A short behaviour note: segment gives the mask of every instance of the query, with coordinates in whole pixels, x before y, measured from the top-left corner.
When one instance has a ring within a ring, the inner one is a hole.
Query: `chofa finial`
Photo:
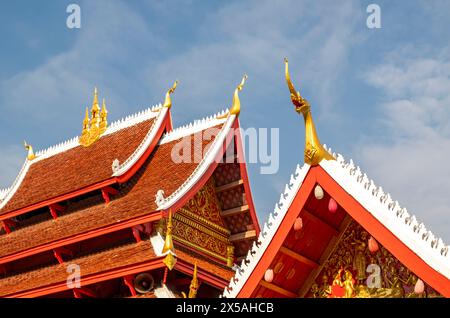
[[[232,104],[228,113],[224,115],[216,117],[219,119],[225,118],[231,115],[236,115],[237,117],[240,113],[241,108],[239,95],[239,91],[241,91],[249,75],[245,74],[244,75],[240,83],[236,88],[234,92]]]
[[[284,58],[285,66],[285,74],[286,80],[290,93],[291,100],[295,107],[295,109],[298,113],[303,115],[305,123],[305,144],[304,157],[305,163],[312,165],[310,166],[318,165],[323,159],[328,160],[336,160],[322,145],[318,137],[312,117],[309,102],[301,96],[299,91],[296,90],[291,80],[288,65],[288,59]]]
[[[89,110],[87,107],[83,123],[83,127],[81,136],[79,138],[79,143],[84,146],[87,147],[91,145],[100,138],[102,134],[106,131],[107,127],[107,118],[108,112],[106,108],[106,103],[104,98],[103,100],[102,109],[100,109],[98,98],[98,91],[96,87],[94,89],[94,96],[92,105],[91,110],[91,116],[89,119]]]
[[[177,80],[176,80],[173,85],[167,92],[165,98],[165,100],[163,106],[164,107],[170,108],[172,106],[171,95],[175,90],[177,86],[179,81]]]
[[[24,146],[27,151],[28,149],[27,159],[30,161],[34,160],[36,157],[35,153],[34,155],[33,147],[30,145],[25,141],[24,142]]]

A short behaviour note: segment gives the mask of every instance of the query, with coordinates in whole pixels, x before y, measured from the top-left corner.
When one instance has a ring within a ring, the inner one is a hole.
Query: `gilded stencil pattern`
[[[224,226],[222,219],[220,215],[220,210],[215,191],[215,187],[212,179],[211,178],[193,198],[189,200],[185,207],[187,209],[192,212],[197,214],[206,219],[219,225]]]
[[[357,222],[352,222],[347,229],[338,245],[327,261],[310,290],[307,296],[317,298],[331,298],[335,297],[358,298],[368,298],[377,297],[382,298],[425,297],[440,297],[431,287],[425,285],[423,293],[417,294],[414,291],[418,278],[411,271],[402,264],[386,249],[378,243],[378,250],[373,253],[369,251],[368,242],[370,236]]]
[[[176,241],[178,237],[187,241],[196,246],[203,248],[212,252],[220,255],[226,258],[227,256],[227,246],[230,245],[223,241],[209,235],[197,229],[191,227],[175,219],[173,221],[173,234]]]

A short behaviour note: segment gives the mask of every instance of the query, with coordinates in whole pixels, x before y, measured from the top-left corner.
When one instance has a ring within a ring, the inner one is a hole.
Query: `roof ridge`
[[[159,104],[149,107],[145,109],[129,115],[115,121],[110,124],[105,132],[101,137],[114,133],[118,131],[135,125],[139,123],[148,119],[154,118],[160,112],[156,112],[157,109],[161,107],[160,102]],[[36,152],[36,157],[35,161],[38,161],[40,157],[43,158],[47,158],[62,152],[70,149],[79,145],[78,140],[80,136],[76,136],[72,138],[61,142],[43,149]]]
[[[171,131],[164,133],[161,138],[160,142],[161,144],[169,142],[191,134],[197,131],[205,129],[224,122],[226,121],[226,118],[217,119],[218,117],[223,116],[228,112],[228,109],[225,109],[215,114],[198,119],[195,120],[178,127],[177,127]]]

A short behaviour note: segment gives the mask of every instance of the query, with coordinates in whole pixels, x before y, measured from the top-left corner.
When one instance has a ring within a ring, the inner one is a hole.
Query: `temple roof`
[[[285,222],[288,211],[294,209],[292,217],[296,217],[307,201],[310,192],[300,192],[306,187],[312,189],[316,183],[330,187],[333,183],[344,191],[332,193],[342,200],[339,204],[349,204],[349,197],[358,204],[358,211],[352,211],[346,208],[351,217],[364,226],[367,231],[385,246],[396,257],[401,261],[409,259],[408,267],[432,287],[446,296],[450,296],[450,261],[449,246],[431,232],[425,225],[412,215],[380,187],[375,184],[359,167],[355,166],[352,160],[346,162],[341,154],[332,154],[338,160],[322,160],[316,168],[306,164],[297,167],[274,209],[268,218],[258,238],[242,263],[235,276],[223,293],[224,297],[237,297],[251,278],[256,284],[260,281],[263,274],[254,272],[258,265],[264,261],[265,266],[269,266],[275,256],[274,251],[268,247],[276,241],[281,243],[288,237],[293,225]],[[327,227],[332,228],[343,222],[343,213],[335,213],[333,218],[337,221],[328,220]],[[318,241],[321,234],[316,232],[310,239]],[[394,239],[388,242],[387,234]],[[312,177],[317,171],[322,173],[317,173],[318,177]],[[309,260],[302,259],[307,265]],[[288,295],[295,297],[295,292]],[[318,265],[313,263],[311,269]],[[323,240],[328,242],[331,237]],[[326,149],[330,154],[332,149]]]
[[[12,186],[8,189],[1,191],[0,202],[0,214],[5,214],[58,197],[69,194],[81,189],[109,180],[115,182],[114,178],[121,176],[129,170],[152,144],[158,141],[165,127],[167,118],[170,115],[166,107],[155,112],[156,106],[134,115],[129,116],[111,125],[96,143],[88,147],[81,146],[78,141],[78,137],[36,153],[36,158],[32,160],[26,160],[21,171]],[[118,166],[113,169],[113,162],[118,159]]]
[[[141,168],[141,172],[124,185],[125,189],[115,197],[107,206],[101,198],[95,201],[89,200],[84,200],[70,204],[69,209],[55,221],[51,219],[39,223],[35,225],[17,229],[9,234],[0,237],[0,258],[22,251],[26,251],[34,247],[44,246],[65,238],[99,229],[111,228],[111,232],[120,223],[155,213],[160,209],[155,202],[155,196],[158,190],[162,190],[170,197],[175,193],[186,191],[187,180],[197,180],[201,177],[198,167],[202,165],[210,165],[205,159],[200,162],[182,163],[177,163],[170,159],[172,148],[184,137],[212,127],[221,128],[224,121],[211,117],[204,120],[176,129],[162,137],[154,151]],[[213,135],[210,141],[203,141],[203,147],[215,139]],[[199,147],[194,145],[194,138],[191,138],[192,148]],[[160,218],[159,214],[156,219]]]

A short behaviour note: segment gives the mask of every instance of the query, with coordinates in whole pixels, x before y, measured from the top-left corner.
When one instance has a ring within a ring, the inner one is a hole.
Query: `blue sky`
[[[162,101],[165,91],[178,78],[180,84],[174,96],[172,112],[175,126],[209,115],[229,106],[233,90],[245,71],[250,76],[241,96],[242,107],[241,122],[243,127],[280,128],[280,169],[276,175],[261,175],[259,164],[249,164],[249,170],[254,199],[261,222],[272,209],[296,165],[303,160],[304,127],[302,118],[293,111],[283,76],[283,57],[288,56],[295,83],[310,102],[321,140],[360,165],[365,172],[449,244],[450,168],[447,158],[450,154],[450,28],[450,1],[216,1],[48,1],[24,1],[2,2],[0,13],[0,187],[7,187],[12,183],[26,155],[22,145],[24,139],[41,149],[79,134],[85,106],[90,105],[93,87],[98,86],[101,97],[107,98],[111,121]],[[68,29],[66,7],[71,2],[81,6],[82,29]],[[381,6],[382,29],[368,29],[366,8],[371,2]]]

